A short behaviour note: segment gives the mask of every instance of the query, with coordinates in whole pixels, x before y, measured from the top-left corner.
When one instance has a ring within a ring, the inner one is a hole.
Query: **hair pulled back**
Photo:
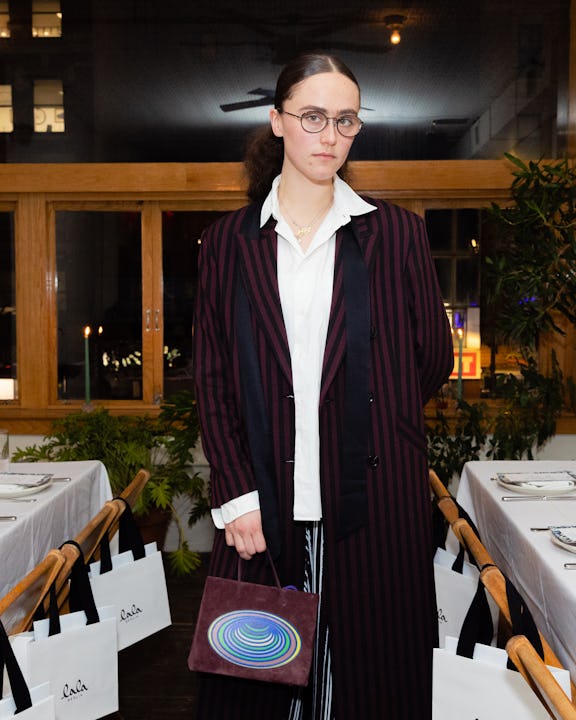
[[[274,135],[269,124],[258,129],[249,136],[245,151],[244,164],[248,177],[248,196],[253,201],[265,199],[270,190],[274,178],[281,172],[284,154],[283,139]],[[284,67],[277,80],[274,102],[274,107],[278,110],[282,110],[284,101],[291,97],[294,87],[307,78],[320,73],[337,72],[346,76],[359,87],[358,82],[351,70],[339,59],[331,55],[312,53],[307,53],[297,57]],[[340,168],[340,175],[343,175],[344,168]]]

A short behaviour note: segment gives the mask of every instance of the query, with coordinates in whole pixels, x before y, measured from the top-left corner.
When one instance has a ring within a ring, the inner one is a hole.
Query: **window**
[[[7,38],[11,36],[10,27],[10,20],[8,0],[0,0],[0,38]]]
[[[142,275],[140,214],[135,212],[79,212],[58,211],[56,215],[57,289],[58,396],[59,400],[74,399],[142,399]],[[85,328],[91,329],[85,340]]]
[[[14,256],[13,212],[0,212],[0,402],[16,399],[16,292]]]
[[[34,131],[39,133],[64,132],[65,128],[64,121],[64,114],[62,81],[57,79],[34,80]]]
[[[33,0],[32,6],[32,35],[35,37],[61,37],[62,33],[62,15],[59,0]]]
[[[164,397],[181,390],[193,390],[192,363],[192,328],[194,304],[196,289],[198,254],[202,230],[214,221],[222,213],[212,212],[201,212],[167,211],[162,214],[162,229],[164,332],[163,349]]]
[[[480,259],[481,225],[482,210],[474,208],[460,208],[458,209],[430,209],[425,212],[426,226],[440,286],[454,330],[461,329],[464,335],[464,347],[478,349],[480,345]]]
[[[12,94],[12,89],[11,85],[0,85],[0,132],[5,133],[9,133],[13,131],[13,117]]]

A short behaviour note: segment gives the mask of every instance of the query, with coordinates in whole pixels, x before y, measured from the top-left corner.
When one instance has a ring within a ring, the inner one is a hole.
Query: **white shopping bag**
[[[53,689],[56,708],[56,720],[95,720],[118,710],[118,667],[115,607],[98,607],[99,622],[87,624],[85,611],[80,611],[60,616],[61,632],[56,635],[48,636],[48,619],[34,623],[33,631],[15,636],[11,639],[15,653],[27,681],[31,685],[49,681]]]
[[[475,566],[465,561],[463,564],[462,573],[452,569],[457,556],[439,547],[434,558],[434,570],[438,619],[439,647],[443,648],[445,636],[459,636],[463,622],[477,589],[479,573]],[[491,597],[487,595],[493,622],[493,626],[497,628],[498,607]]]
[[[519,672],[507,669],[507,655],[505,650],[477,644],[472,658],[464,657],[456,654],[457,639],[446,637],[445,648],[434,648],[433,681],[433,709],[432,720],[460,720],[467,718],[478,720],[500,720],[506,718],[513,720],[549,720],[549,714]],[[549,667],[565,692],[570,692],[570,678],[567,670]]]
[[[9,720],[17,716],[19,720],[55,720],[54,698],[49,683],[44,683],[34,687],[28,687],[19,666],[3,626],[0,621],[0,668],[5,667],[5,673],[0,673],[0,688],[10,686],[11,694],[0,693],[0,720]]]
[[[118,649],[121,650],[170,625],[171,619],[164,568],[161,554],[156,547],[156,542],[145,545],[145,557],[135,560],[132,550],[126,551],[112,557],[112,570],[101,574],[101,565],[99,561],[90,564],[89,573],[92,590],[97,605],[114,605],[116,609],[118,640]]]
[[[16,703],[13,695],[9,695],[0,701],[0,720],[8,720],[14,718],[18,720],[55,720],[54,698],[49,683],[44,683],[29,689],[32,706],[16,714]]]
[[[33,631],[11,637],[14,651],[27,682],[31,685],[49,681],[53,690],[56,708],[56,720],[95,720],[118,710],[118,666],[116,624],[116,609],[112,606],[97,608],[99,621],[88,625],[85,611],[74,612],[60,616],[61,630],[57,635],[48,636],[49,619],[34,622]]]
[[[464,620],[458,640],[449,636],[445,637],[445,648],[434,648],[433,663],[433,707],[432,720],[461,720],[466,717],[475,720],[498,720],[506,718],[513,720],[549,720],[548,712],[518,671],[507,669],[508,656],[504,650],[485,644],[493,630],[490,610],[482,584],[478,582],[477,591]],[[506,593],[512,621],[512,634],[527,633],[534,647],[541,646],[538,632],[529,610],[513,585],[506,578]],[[554,669],[555,678],[565,690],[570,688],[570,679],[567,671]]]

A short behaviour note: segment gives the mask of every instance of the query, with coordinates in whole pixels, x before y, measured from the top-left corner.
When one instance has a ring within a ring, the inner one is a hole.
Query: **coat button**
[[[367,466],[371,468],[377,468],[379,465],[380,459],[378,455],[371,455],[367,457]]]
[[[378,333],[376,326],[372,325],[371,324],[370,331],[370,338],[373,339],[377,337]]]
[[[372,403],[373,403],[375,398],[373,393],[369,393],[369,402]]]

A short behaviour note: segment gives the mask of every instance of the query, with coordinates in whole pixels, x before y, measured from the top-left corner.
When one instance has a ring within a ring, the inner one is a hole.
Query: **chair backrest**
[[[8,635],[26,631],[31,627],[36,611],[47,595],[51,585],[56,579],[65,561],[61,552],[57,550],[51,550],[42,561],[9,591],[0,601],[0,617]]]
[[[145,486],[150,478],[150,471],[141,468],[130,483],[119,495],[120,500],[113,500],[112,502],[116,503],[118,510],[117,514],[110,528],[109,536],[113,537],[118,529],[120,515],[123,513],[127,502],[130,507],[133,510]]]
[[[430,483],[432,492],[436,500],[437,506],[444,516],[445,518],[450,524],[459,518],[459,512],[458,507],[449,491],[444,485],[434,470],[429,470]]]
[[[562,689],[555,678],[529,641],[524,635],[517,635],[509,639],[506,645],[506,650],[510,658],[518,670],[523,676],[534,691],[551,716],[557,720],[576,720],[576,708]]]
[[[88,563],[93,559],[97,559],[100,543],[104,535],[112,526],[120,513],[120,507],[118,503],[114,501],[109,501],[104,504],[100,510],[77,535],[74,539],[81,549],[84,557],[84,561]]]
[[[142,491],[150,478],[150,471],[141,468],[126,488],[120,493],[120,497],[127,501],[131,508],[133,509]]]
[[[61,546],[60,550],[64,558],[64,564],[56,580],[56,589],[59,608],[66,610],[69,591],[69,578],[72,567],[82,551],[84,562],[87,564],[94,560],[99,558],[100,543],[106,532],[112,533],[123,506],[123,502],[114,500],[106,502],[98,512],[73,539],[76,544],[70,543],[65,543]]]
[[[504,574],[495,564],[488,551],[465,519],[460,518],[451,526],[462,544],[469,549],[481,571],[480,576],[482,583],[500,610],[499,636],[509,640],[512,635],[512,623],[506,590],[506,580]],[[563,666],[545,638],[539,633],[543,648],[545,664],[562,668]],[[572,696],[576,698],[576,687],[572,682]]]

